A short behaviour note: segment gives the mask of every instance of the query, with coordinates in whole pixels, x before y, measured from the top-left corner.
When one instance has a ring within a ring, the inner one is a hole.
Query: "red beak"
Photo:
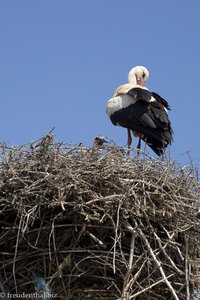
[[[143,87],[144,85],[144,79],[140,79],[138,80],[137,81],[137,85],[139,85]]]

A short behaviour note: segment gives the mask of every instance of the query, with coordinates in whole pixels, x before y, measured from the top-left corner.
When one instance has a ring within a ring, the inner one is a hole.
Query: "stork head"
[[[144,82],[148,80],[149,76],[149,71],[143,66],[137,66],[133,68],[132,68],[129,73],[128,76],[128,81],[131,83],[138,84],[136,85],[144,86]]]

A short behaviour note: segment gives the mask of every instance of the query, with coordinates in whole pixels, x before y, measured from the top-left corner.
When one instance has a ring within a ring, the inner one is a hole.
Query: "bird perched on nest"
[[[101,146],[106,143],[108,143],[108,142],[105,137],[101,136],[96,136],[93,142],[93,147],[96,147]]]
[[[113,124],[127,128],[128,134],[128,148],[129,150],[132,142],[131,131],[135,137],[139,137],[137,148],[139,151],[141,147],[141,139],[159,156],[163,154],[167,146],[172,143],[173,136],[173,132],[168,115],[168,111],[170,108],[166,100],[156,93],[150,91],[144,86],[144,82],[149,79],[149,71],[144,66],[138,66],[131,69],[128,75],[128,83],[122,85],[117,88],[112,98],[107,103],[106,111]]]

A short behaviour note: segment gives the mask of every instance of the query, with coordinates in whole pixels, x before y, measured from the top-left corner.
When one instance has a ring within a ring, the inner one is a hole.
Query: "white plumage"
[[[128,77],[128,83],[122,85],[117,88],[112,98],[107,103],[106,111],[111,120],[114,125],[118,125],[127,128],[128,132],[128,148],[130,148],[132,140],[131,135],[131,130],[135,136],[139,136],[139,142],[137,148],[140,149],[141,139],[145,141],[158,155],[162,155],[167,145],[171,143],[173,134],[170,121],[168,117],[167,110],[170,109],[167,101],[157,94],[158,93],[151,92],[144,86],[144,82],[149,78],[149,71],[144,66],[138,66],[130,70]]]

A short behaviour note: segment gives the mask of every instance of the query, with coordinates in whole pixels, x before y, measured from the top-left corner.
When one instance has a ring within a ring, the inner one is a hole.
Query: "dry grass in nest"
[[[108,300],[121,299],[126,300],[135,299],[140,300],[191,299],[194,288],[200,288],[196,285],[194,265],[200,256],[200,243],[199,184],[189,169],[177,167],[174,162],[144,156],[139,158],[135,156],[127,157],[124,150],[110,144],[89,148],[53,143],[52,136],[48,135],[37,143],[18,148],[10,148],[2,147],[0,170],[0,254],[1,258],[0,273],[1,285],[11,293],[35,293],[33,271],[45,278],[57,299],[101,299]]]

